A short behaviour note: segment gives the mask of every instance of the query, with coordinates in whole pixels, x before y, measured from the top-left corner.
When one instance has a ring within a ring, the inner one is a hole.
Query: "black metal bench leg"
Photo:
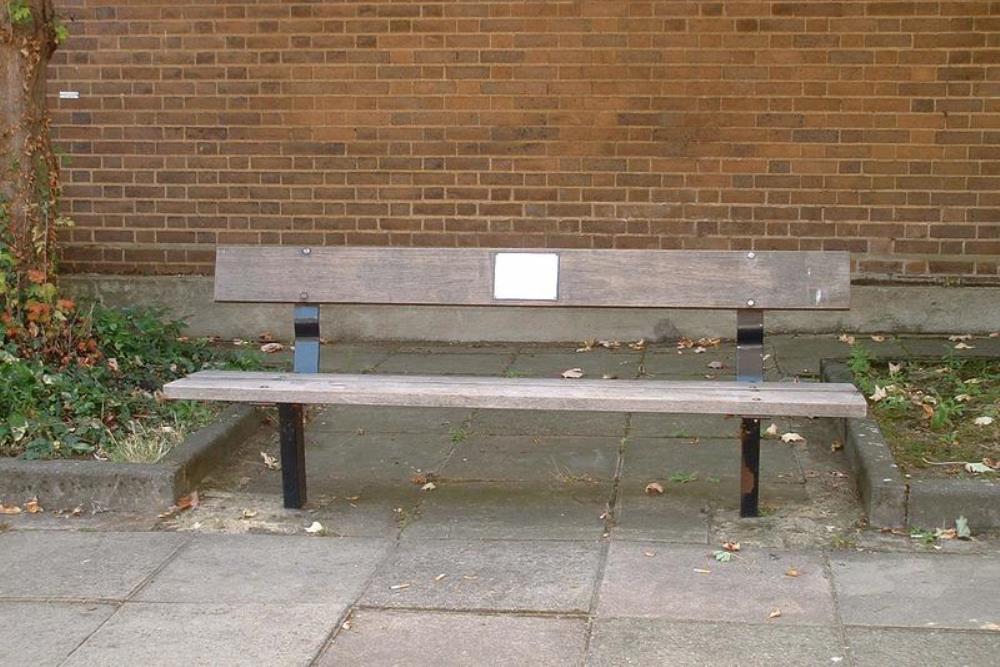
[[[303,507],[306,501],[306,481],[304,447],[304,407],[300,404],[278,404],[282,476],[284,507],[297,509]]]
[[[740,517],[758,517],[759,483],[760,433],[760,418],[741,418],[741,440],[742,456]]]

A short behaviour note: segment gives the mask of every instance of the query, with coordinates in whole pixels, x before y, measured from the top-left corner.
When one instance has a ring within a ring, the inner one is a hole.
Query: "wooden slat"
[[[217,250],[215,296],[217,301],[246,302],[397,304],[577,306],[603,307],[746,308],[750,299],[760,309],[845,309],[849,307],[849,254],[842,252],[794,251],[755,252],[752,258],[742,251],[601,250],[544,250],[560,256],[558,300],[554,301],[498,301],[493,298],[493,260],[497,252],[533,252],[526,250],[473,248],[399,248],[321,247],[307,249],[287,246],[220,246]]]
[[[202,371],[165,385],[164,394],[171,399],[214,400],[240,402],[444,407],[712,414],[733,414],[755,416],[864,417],[867,411],[866,402],[854,386],[849,384],[789,383],[684,382],[635,380],[578,380],[447,376],[307,374],[224,371]]]

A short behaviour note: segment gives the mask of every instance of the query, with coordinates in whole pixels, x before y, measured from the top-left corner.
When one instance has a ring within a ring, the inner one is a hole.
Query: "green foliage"
[[[874,383],[872,379],[872,369],[871,358],[868,352],[863,346],[857,345],[852,345],[850,355],[848,361],[848,365],[854,376],[859,388],[866,394],[871,394],[874,390]]]
[[[56,43],[60,45],[67,41],[70,35],[69,29],[58,17],[53,24],[53,30],[55,37]]]
[[[32,17],[31,9],[27,4],[26,0],[9,0],[7,4],[8,13],[11,23],[16,26],[29,22]]]
[[[96,348],[86,360],[63,365],[39,355],[29,356],[8,338],[0,349],[0,416],[0,454],[33,459],[67,457],[94,454],[115,458],[115,448],[140,428],[146,432],[198,427],[211,419],[213,409],[201,403],[164,401],[158,392],[164,383],[205,367],[256,368],[257,357],[237,353],[219,354],[202,341],[189,340],[180,336],[182,322],[166,319],[160,311],[149,309],[118,309],[94,304],[81,319],[90,329]]]

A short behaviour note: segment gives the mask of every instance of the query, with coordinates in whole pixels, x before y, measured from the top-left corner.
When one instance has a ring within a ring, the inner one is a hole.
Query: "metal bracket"
[[[294,373],[318,373],[320,362],[320,337],[319,306],[311,304],[294,306],[294,322],[295,344],[293,367]]]
[[[763,310],[739,309],[737,313],[737,378],[738,382],[758,383],[763,381]],[[741,492],[740,517],[755,517],[759,515],[758,503],[759,499],[760,418],[742,417],[740,431],[741,447]]]

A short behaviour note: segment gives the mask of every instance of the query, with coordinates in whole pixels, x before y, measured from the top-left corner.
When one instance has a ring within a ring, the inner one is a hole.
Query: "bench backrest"
[[[215,299],[224,302],[269,302],[310,304],[491,305],[735,309],[847,309],[849,305],[849,254],[845,252],[805,251],[718,251],[554,249],[546,250],[468,248],[405,248],[254,246],[221,246],[217,249]]]

